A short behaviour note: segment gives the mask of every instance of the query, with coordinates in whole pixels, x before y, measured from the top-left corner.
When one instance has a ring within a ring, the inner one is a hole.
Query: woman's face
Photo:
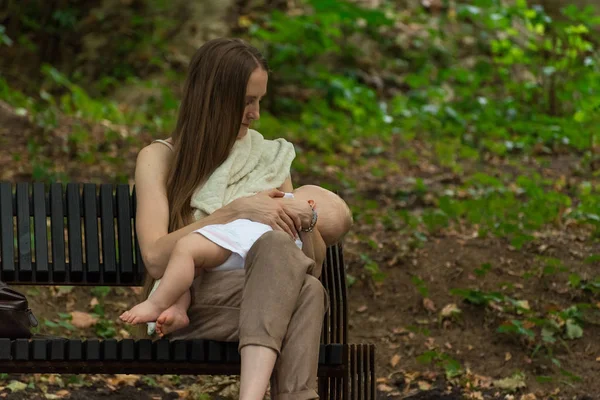
[[[243,138],[247,133],[252,122],[260,118],[260,100],[265,96],[267,88],[268,74],[266,71],[261,68],[256,68],[251,75],[248,82],[246,90],[245,107],[240,128],[237,139]]]

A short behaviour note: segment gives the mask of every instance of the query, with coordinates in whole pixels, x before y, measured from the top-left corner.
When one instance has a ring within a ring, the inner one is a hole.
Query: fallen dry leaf
[[[61,398],[63,398],[68,396],[72,393],[69,392],[71,391],[65,390],[64,389],[54,393]]]
[[[95,297],[93,297],[90,301],[89,307],[92,308],[96,307],[95,306],[99,304],[99,302],[97,298]]]
[[[508,390],[513,392],[518,390],[518,389],[526,387],[525,378],[524,374],[519,373],[515,373],[513,376],[502,379],[494,380],[493,383],[494,387],[501,389]]]
[[[113,386],[117,387],[121,385],[126,385],[133,386],[139,381],[140,377],[140,375],[139,375],[118,374],[114,376],[114,377],[106,379],[106,382]]]
[[[143,290],[143,287],[131,287],[132,292],[137,295],[141,295]]]
[[[505,361],[509,361],[512,357],[511,353],[507,352],[505,354]]]
[[[456,304],[452,303],[448,304],[441,310],[440,315],[441,318],[449,318],[455,315],[460,315],[461,311],[457,306]]]
[[[401,328],[393,328],[391,332],[397,335],[406,335],[410,332],[404,328],[400,327]]]
[[[384,383],[377,385],[377,389],[382,392],[390,392],[394,390],[395,389],[391,387],[386,384],[382,384]]]
[[[420,390],[426,391],[431,389],[431,384],[425,381],[418,381],[418,386]]]
[[[396,367],[398,364],[400,360],[400,355],[396,354],[391,358],[390,363],[390,364],[392,367]]]
[[[436,312],[436,308],[434,303],[431,299],[427,298],[424,298],[423,301],[423,305],[425,309],[432,312]]]
[[[95,324],[98,319],[90,314],[85,312],[73,311],[71,314],[72,318],[71,322],[73,326],[82,329],[88,328]]]
[[[535,394],[533,393],[528,393],[530,394],[525,394],[520,397],[520,400],[537,400],[537,398]]]

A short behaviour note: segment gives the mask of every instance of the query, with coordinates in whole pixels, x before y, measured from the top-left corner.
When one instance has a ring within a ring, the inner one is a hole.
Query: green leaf
[[[51,320],[45,319],[43,324],[51,328],[59,328],[59,325]]]
[[[594,263],[600,263],[600,254],[596,254],[598,255],[593,255],[586,258],[585,261],[587,263],[593,264]]]
[[[107,287],[99,286],[91,289],[92,294],[97,297],[103,298],[107,296],[111,291],[111,287]]]
[[[516,392],[518,390],[527,386],[525,382],[525,374],[518,372],[520,373],[516,373],[510,377],[493,381],[494,387],[512,392]]]
[[[5,387],[11,390],[11,392],[15,392],[24,390],[27,388],[27,384],[25,383],[13,380]]]
[[[577,324],[574,320],[570,319],[569,318],[566,322],[566,334],[567,338],[572,340],[573,339],[581,338],[583,335],[583,330],[580,325]]]
[[[456,360],[449,357],[445,360],[444,364],[444,368],[446,375],[446,379],[451,379],[462,374],[462,368],[460,363]]]

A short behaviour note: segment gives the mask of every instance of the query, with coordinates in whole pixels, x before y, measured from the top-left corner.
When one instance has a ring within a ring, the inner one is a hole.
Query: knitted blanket
[[[236,199],[253,195],[261,191],[276,188],[282,185],[289,175],[292,161],[295,157],[295,151],[293,145],[284,139],[267,140],[257,131],[249,129],[247,135],[235,143],[229,156],[212,174],[205,183],[198,188],[191,198],[191,205],[194,210],[194,219],[197,220],[212,213]]]

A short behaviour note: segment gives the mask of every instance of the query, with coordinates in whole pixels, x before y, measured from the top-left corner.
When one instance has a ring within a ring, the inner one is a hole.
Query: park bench
[[[0,190],[0,281],[16,285],[142,286],[144,279],[144,268],[135,236],[135,192],[129,185],[58,183],[1,183]],[[131,374],[180,374],[203,375],[239,374],[240,365],[237,344],[204,340],[99,339],[95,338],[77,339],[35,336],[30,339],[0,339],[0,373]],[[319,391],[322,399],[375,400],[374,344],[347,344],[348,330],[346,279],[341,246],[333,246],[328,249],[321,279],[329,295],[330,307],[324,321],[319,360]]]

